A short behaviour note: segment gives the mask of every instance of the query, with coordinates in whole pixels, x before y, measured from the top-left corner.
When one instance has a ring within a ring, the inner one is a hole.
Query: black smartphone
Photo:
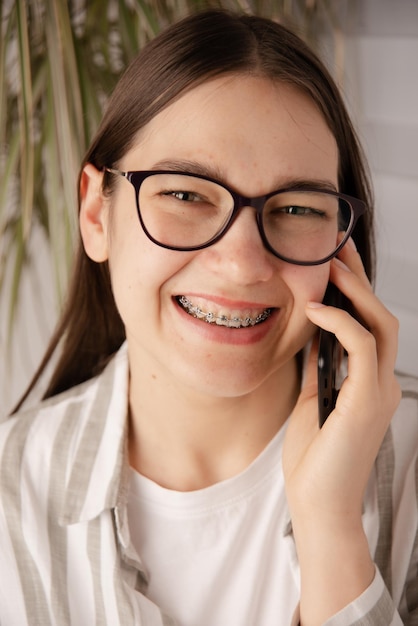
[[[338,395],[338,390],[336,384],[337,373],[340,366],[343,352],[342,347],[333,333],[320,329],[319,334],[318,357],[318,402],[319,426],[322,427],[331,412],[334,409]],[[324,304],[341,308],[343,307],[343,300],[341,292],[331,283],[329,283],[323,300]]]

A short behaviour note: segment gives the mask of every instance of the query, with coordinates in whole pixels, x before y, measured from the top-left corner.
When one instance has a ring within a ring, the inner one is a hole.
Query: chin
[[[273,371],[267,371],[264,367],[262,371],[256,371],[252,368],[240,368],[224,367],[216,370],[214,365],[209,371],[197,368],[188,376],[184,378],[187,387],[199,395],[218,399],[225,398],[238,398],[243,397],[257,390],[272,375]]]

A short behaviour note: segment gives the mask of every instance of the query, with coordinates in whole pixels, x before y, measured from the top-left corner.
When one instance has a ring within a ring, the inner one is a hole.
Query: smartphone
[[[339,391],[336,386],[337,373],[341,364],[343,350],[341,345],[333,333],[320,329],[319,334],[318,357],[318,403],[319,425],[321,429],[329,415],[335,407]],[[343,298],[341,292],[331,283],[329,283],[323,300],[324,304],[333,306],[343,308]]]

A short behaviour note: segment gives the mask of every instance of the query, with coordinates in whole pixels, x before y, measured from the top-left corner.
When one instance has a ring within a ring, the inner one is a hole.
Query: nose
[[[225,275],[236,283],[244,286],[267,281],[271,279],[278,260],[273,254],[266,249],[261,238],[256,219],[255,210],[249,206],[244,206],[240,211],[230,228],[217,243],[201,251],[204,255],[206,264],[212,271]]]

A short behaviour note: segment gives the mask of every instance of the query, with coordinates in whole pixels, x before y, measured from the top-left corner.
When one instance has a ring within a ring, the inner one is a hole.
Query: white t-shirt
[[[178,492],[165,489],[132,470],[128,514],[131,537],[148,576],[149,584],[146,595],[182,626],[234,626],[290,624],[299,598],[298,582],[295,578],[294,542],[288,536],[289,516],[285,499],[283,475],[281,469],[281,453],[285,428],[282,428],[265,449],[247,469],[237,476],[201,490],[190,492]]]

